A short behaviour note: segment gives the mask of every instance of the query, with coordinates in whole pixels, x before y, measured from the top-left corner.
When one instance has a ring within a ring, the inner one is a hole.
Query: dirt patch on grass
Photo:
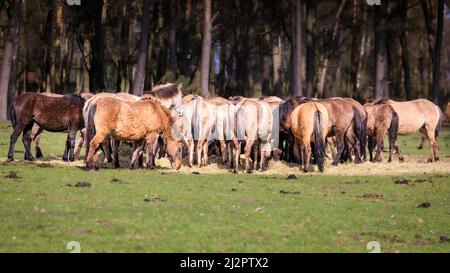
[[[298,195],[301,193],[298,191],[294,191],[294,192],[282,190],[280,190],[279,193],[283,195]]]
[[[12,171],[7,175],[6,174],[5,178],[15,180],[19,180],[22,178],[18,176],[17,173],[18,172]]]
[[[430,202],[424,202],[420,204],[416,207],[419,208],[430,208],[431,206]]]
[[[384,199],[384,196],[380,194],[374,193],[364,193],[363,195],[359,196],[358,197],[358,198],[371,199],[377,199],[379,200]]]
[[[91,183],[83,181],[80,181],[73,185],[72,184],[68,184],[65,186],[70,187],[83,188],[87,187],[91,187]]]

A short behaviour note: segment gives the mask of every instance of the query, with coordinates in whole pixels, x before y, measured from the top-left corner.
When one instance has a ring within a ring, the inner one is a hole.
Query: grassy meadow
[[[439,140],[442,161],[433,165],[425,163],[428,153],[428,144],[423,151],[417,150],[419,135],[400,137],[401,147],[407,158],[406,162],[381,163],[348,164],[332,167],[328,165],[324,174],[311,173],[303,174],[297,166],[289,166],[280,162],[272,163],[269,172],[235,175],[214,164],[202,169],[190,169],[184,166],[179,173],[167,168],[167,162],[161,161],[161,167],[152,171],[144,169],[137,170],[104,168],[96,172],[88,172],[83,167],[82,161],[63,163],[59,159],[64,149],[66,134],[43,133],[41,146],[46,159],[33,163],[23,162],[23,146],[20,139],[16,145],[16,162],[5,163],[11,130],[10,124],[2,123],[0,129],[0,252],[68,252],[67,243],[73,241],[79,242],[82,252],[367,252],[367,242],[379,241],[382,252],[450,252],[450,138],[450,129],[444,128]],[[288,174],[294,174],[297,179],[287,179]]]

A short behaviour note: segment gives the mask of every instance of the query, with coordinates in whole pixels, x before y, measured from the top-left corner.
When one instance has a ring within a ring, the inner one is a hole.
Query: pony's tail
[[[365,126],[360,114],[357,108],[353,106],[354,120],[354,128],[356,136],[360,143],[360,151],[361,155],[365,155],[366,146],[367,140],[366,142],[366,137]]]
[[[86,160],[89,153],[89,149],[91,140],[95,137],[96,133],[96,130],[94,120],[95,115],[96,111],[96,106],[94,103],[89,109],[89,111],[86,116],[87,118],[85,126],[86,126],[85,142],[86,144]]]
[[[314,126],[313,130],[314,136],[314,147],[313,151],[315,160],[319,167],[319,169],[322,173],[324,170],[325,148],[325,145],[323,133],[323,124],[322,113],[317,109],[314,115]]]
[[[397,140],[399,124],[399,119],[398,114],[394,111],[392,111],[392,117],[390,126],[388,130],[389,138],[389,142],[391,147],[393,147],[395,144]]]
[[[438,107],[437,106],[439,113],[439,119],[437,125],[435,129],[435,137],[436,139],[439,135],[440,131],[442,127],[443,121],[443,114],[440,108]]]
[[[14,130],[16,127],[17,122],[15,108],[13,104],[10,108],[10,115],[11,123]]]

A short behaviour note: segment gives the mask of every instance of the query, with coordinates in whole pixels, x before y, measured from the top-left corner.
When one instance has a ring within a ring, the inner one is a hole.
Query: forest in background
[[[78,92],[127,92],[139,95],[158,83],[173,82],[183,83],[183,93],[194,93],[204,96],[216,96],[228,97],[234,95],[253,97],[274,95],[284,98],[294,95],[322,98],[337,96],[353,97],[361,102],[387,97],[399,100],[409,100],[420,97],[427,98],[442,106],[447,102],[450,91],[450,0],[401,0],[381,1],[381,5],[370,5],[364,0],[288,0],[284,1],[256,0],[79,0],[81,5],[77,5],[78,0],[0,0],[0,121],[7,119],[7,110],[17,95],[27,91],[63,93]]]

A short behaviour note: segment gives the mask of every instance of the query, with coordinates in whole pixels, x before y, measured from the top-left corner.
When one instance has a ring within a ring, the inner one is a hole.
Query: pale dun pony
[[[185,106],[188,125],[190,131],[187,137],[189,153],[189,165],[191,168],[194,164],[194,146],[196,143],[196,163],[199,167],[208,165],[208,142],[214,138],[213,131],[216,119],[217,110],[217,106],[204,100],[202,97],[194,96]]]
[[[244,156],[245,154],[245,163],[244,170],[249,173],[250,173],[252,169],[250,165],[250,155],[253,147],[253,170],[258,170],[258,156],[260,151],[260,165],[262,170],[265,170],[271,157],[272,143],[272,128],[273,118],[271,108],[269,104],[263,101],[258,101],[254,99],[242,99],[236,106],[236,121],[237,145],[235,145],[234,157],[235,155],[234,171],[236,174],[239,170],[239,162],[241,151],[241,143],[245,141]]]
[[[307,102],[295,108],[291,115],[291,130],[294,136],[295,141],[295,145],[300,145],[301,155],[301,160],[300,164],[303,165],[303,171],[308,172],[311,155],[311,142],[314,142],[314,150],[313,152],[315,161],[318,165],[321,172],[324,171],[325,147],[325,143],[328,132],[329,116],[326,108],[322,104],[314,102]]]
[[[430,101],[423,99],[419,99],[411,101],[399,102],[389,100],[382,100],[377,102],[376,104],[382,104],[384,103],[389,104],[398,115],[399,120],[398,133],[400,135],[408,135],[420,131],[423,139],[427,139],[430,144],[430,155],[428,161],[429,162],[439,161],[439,147],[436,138],[438,137],[442,124],[442,113],[439,107]],[[395,146],[397,151],[400,155],[397,142]]]

